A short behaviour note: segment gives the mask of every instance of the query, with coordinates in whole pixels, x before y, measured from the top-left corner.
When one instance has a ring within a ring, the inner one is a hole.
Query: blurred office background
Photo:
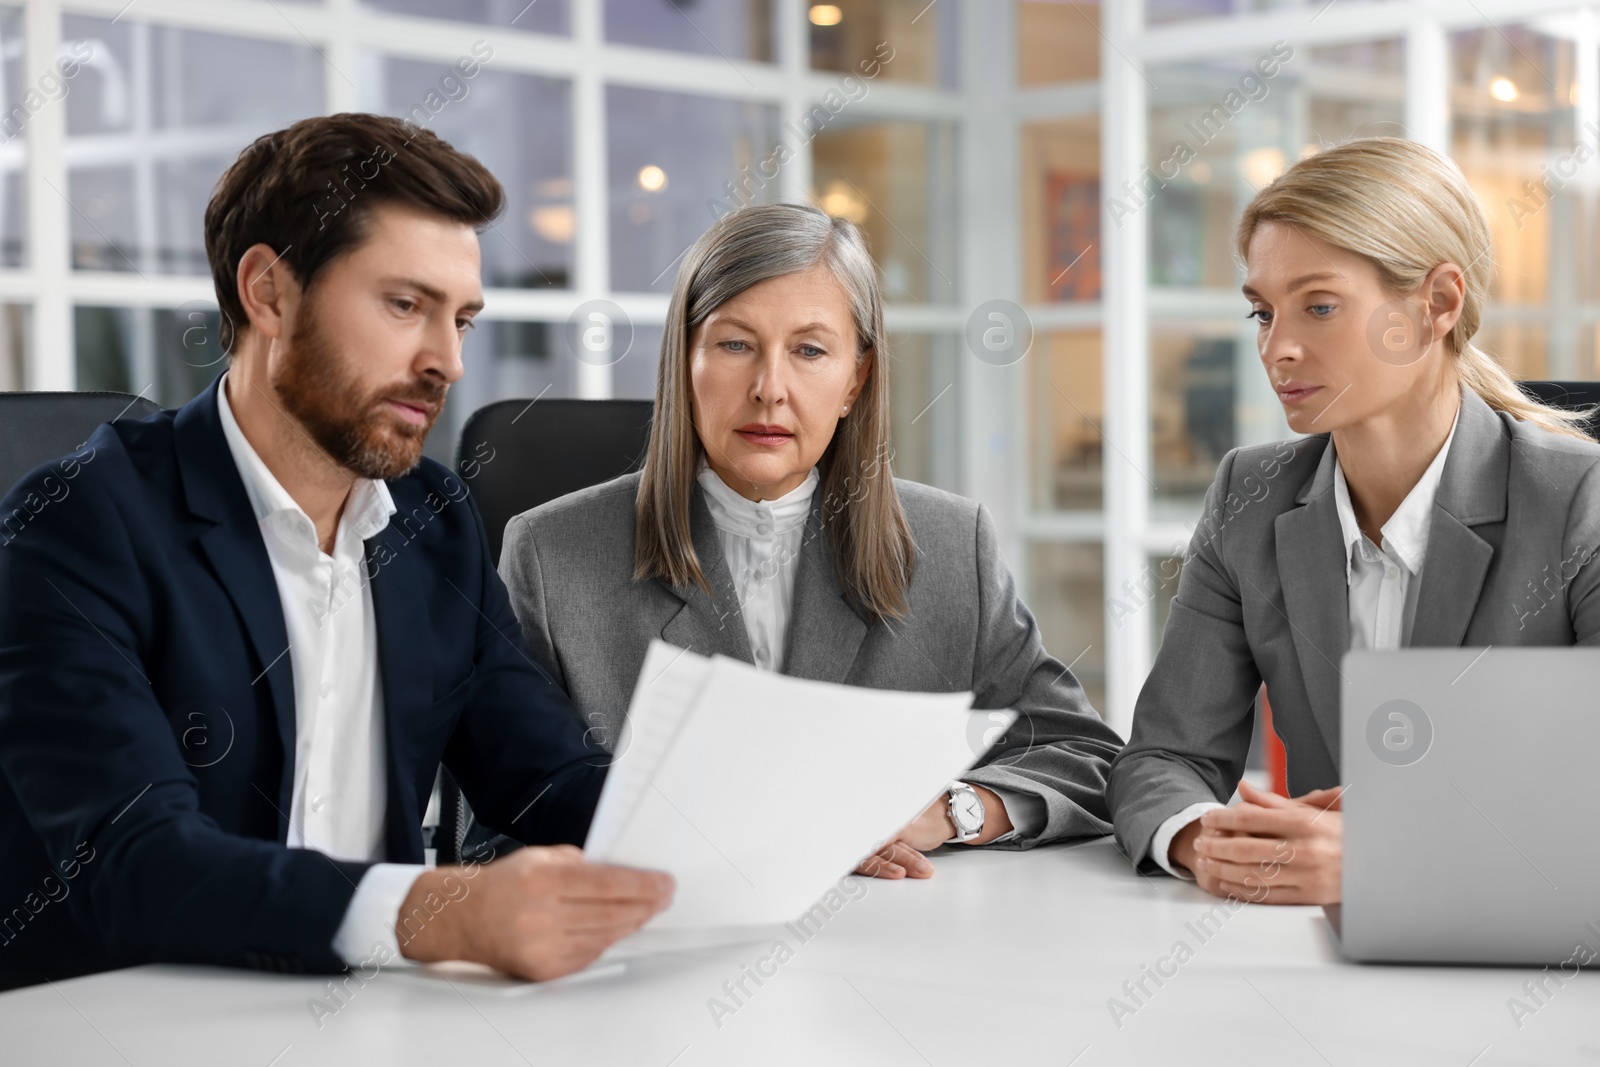
[[[883,273],[892,343],[897,473],[980,499],[996,516],[1007,555],[1053,653],[1073,668],[1111,721],[1126,731],[1205,486],[1226,449],[1287,434],[1255,353],[1230,235],[1243,202],[1294,158],[1355,134],[1399,134],[1449,151],[1473,181],[1493,225],[1501,276],[1481,339],[1522,378],[1595,378],[1600,301],[1592,216],[1600,164],[1600,21],[1593,6],[1525,0],[1126,0],[1098,3],[945,0],[72,0],[0,5],[0,389],[114,389],[180,405],[221,371],[201,215],[216,177],[253,137],[307,115],[354,109],[410,116],[490,165],[509,189],[509,211],[482,239],[487,305],[429,452],[447,462],[460,425],[476,406],[506,397],[649,397],[676,258],[718,213],[739,202],[810,199],[863,225]],[[632,343],[606,365],[577,358],[566,341],[568,316],[590,300],[610,301]],[[972,341],[997,323],[1017,339],[1003,359]],[[50,74],[62,56],[82,62],[70,80]],[[470,80],[452,69],[462,56],[483,60]],[[781,143],[790,159],[763,169]]]

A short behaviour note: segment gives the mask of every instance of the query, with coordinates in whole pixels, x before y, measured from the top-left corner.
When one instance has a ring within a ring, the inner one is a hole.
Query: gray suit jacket
[[[1156,661],[1137,701],[1131,739],[1113,765],[1110,795],[1118,839],[1135,864],[1150,864],[1151,840],[1162,822],[1197,801],[1228,802],[1241,776],[1252,732],[1252,701],[1265,680],[1275,727],[1287,751],[1290,794],[1339,785],[1341,666],[1349,641],[1346,560],[1334,495],[1334,451],[1325,435],[1234,450],[1223,459],[1190,546]],[[1492,410],[1473,391],[1464,389],[1461,411],[1436,498],[1409,645],[1413,647],[1554,646],[1595,643],[1600,637],[1600,567],[1586,565],[1600,541],[1600,445],[1556,435]]]
[[[1109,763],[1122,741],[1098,716],[1070,671],[1043,648],[1034,618],[1017,597],[1014,582],[997,549],[992,523],[982,506],[921,484],[895,481],[918,551],[907,619],[870,625],[846,602],[821,534],[820,492],[809,519],[797,568],[784,674],[866,687],[914,691],[975,691],[977,709],[1016,709],[1020,719],[965,780],[1041,798],[1047,814],[1042,827],[1001,847],[1025,848],[1053,839],[1110,832],[1104,792]],[[533,656],[565,690],[604,745],[615,743],[650,641],[658,637],[678,647],[753,662],[728,567],[698,485],[690,527],[695,551],[716,593],[633,578],[635,497],[640,475],[633,474],[560,498],[510,520],[499,565]]]

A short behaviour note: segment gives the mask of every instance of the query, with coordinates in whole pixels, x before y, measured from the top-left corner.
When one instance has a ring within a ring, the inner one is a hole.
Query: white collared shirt
[[[709,466],[703,466],[698,477],[733,583],[755,664],[760,668],[781,673],[793,603],[794,581],[807,519],[820,475],[814,466],[800,486],[772,501],[751,501],[728,486]]]
[[[1429,466],[1380,530],[1381,545],[1375,545],[1359,528],[1345,477],[1336,452],[1334,458],[1334,490],[1336,510],[1343,540],[1347,582],[1350,649],[1395,650],[1409,644],[1433,513],[1445,463],[1459,419],[1459,407],[1448,436]],[[1212,801],[1194,803],[1163,822],[1151,842],[1152,855],[1160,866],[1179,877],[1193,878],[1186,870],[1172,866],[1169,855],[1171,843],[1179,831],[1208,811],[1225,806]]]
[[[313,522],[281,485],[249,443],[231,410],[224,381],[218,388],[218,407],[224,435],[259,525],[279,595],[294,680],[295,751],[287,846],[317,850],[337,859],[368,863],[382,855],[387,812],[386,752],[382,687],[378,671],[377,634],[370,585],[365,579],[364,542],[384,529],[396,508],[384,481],[356,479],[341,512],[331,556],[321,550]],[[400,906],[422,866],[378,864],[362,878],[332,945],[348,965],[358,965],[372,955],[376,941],[400,957],[394,927]]]
[[[1343,471],[1335,454],[1334,485],[1336,508],[1344,543],[1347,573],[1350,649],[1394,650],[1408,644],[1411,630],[1436,497],[1455,430],[1455,422],[1434,459],[1380,531],[1381,547],[1360,531]]]

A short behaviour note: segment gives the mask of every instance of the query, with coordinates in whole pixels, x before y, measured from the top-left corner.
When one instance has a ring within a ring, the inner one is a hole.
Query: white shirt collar
[[[1446,460],[1459,420],[1459,406],[1450,432],[1434,459],[1380,531],[1383,551],[1395,557],[1413,575],[1420,574],[1425,558],[1434,505]],[[1352,551],[1359,551],[1364,538],[1355,515],[1346,479],[1335,452],[1334,487],[1336,507],[1344,543],[1348,583],[1353,580]]]
[[[217,389],[219,416],[230,453],[239,471],[258,524],[265,525],[270,521],[286,527],[307,530],[315,543],[315,528],[309,517],[281,485],[250,444],[236,420],[227,397],[225,374]],[[364,542],[387,526],[390,517],[397,510],[385,481],[356,478],[340,519],[338,538],[347,532],[359,542]]]
[[[705,494],[707,506],[715,526],[722,532],[750,538],[768,538],[791,531],[805,522],[811,511],[811,500],[819,480],[817,468],[813,467],[802,484],[782,497],[769,501],[751,501],[730,487],[703,460],[697,479]]]

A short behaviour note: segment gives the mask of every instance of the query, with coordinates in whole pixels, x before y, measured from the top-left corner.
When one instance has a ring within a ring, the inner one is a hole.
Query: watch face
[[[963,791],[956,796],[954,802],[954,815],[959,825],[964,831],[976,829],[980,826],[982,821],[981,800],[973,793]]]

